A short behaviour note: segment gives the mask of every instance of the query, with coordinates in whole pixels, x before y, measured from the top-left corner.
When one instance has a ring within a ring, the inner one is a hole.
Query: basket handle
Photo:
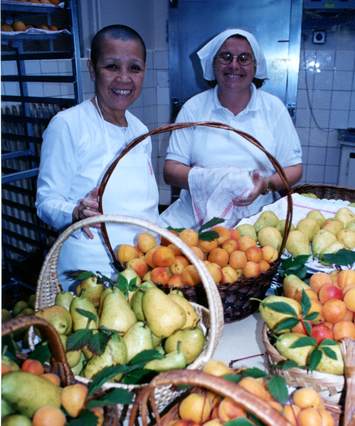
[[[344,339],[341,343],[341,351],[344,359],[345,369],[346,391],[345,403],[344,412],[344,417],[343,422],[344,426],[355,426],[355,340],[349,339]]]
[[[60,376],[63,384],[65,385],[74,383],[74,376],[67,362],[65,352],[62,343],[58,334],[54,327],[47,321],[36,316],[30,315],[32,316],[21,316],[10,320],[2,324],[2,336],[5,336],[19,330],[35,326],[40,330],[44,337],[48,342],[52,357],[51,361],[52,369],[55,372]]]
[[[140,390],[134,402],[129,420],[129,426],[134,426],[140,411],[143,426],[147,426],[148,410],[148,401],[152,402],[152,407],[156,421],[157,426],[164,425],[156,408],[154,401],[154,389],[159,386],[174,385],[192,385],[201,387],[225,397],[231,398],[234,402],[240,405],[248,411],[255,415],[263,422],[268,425],[288,426],[289,424],[286,419],[266,402],[257,397],[252,395],[236,383],[227,381],[221,377],[213,376],[198,370],[178,370],[160,374],[151,381],[150,385]]]
[[[52,288],[49,284],[53,278],[57,281],[57,264],[61,247],[66,239],[75,231],[85,226],[89,226],[93,224],[108,222],[135,225],[153,232],[165,238],[177,246],[196,268],[199,274],[206,293],[209,308],[210,320],[209,336],[206,349],[203,355],[189,365],[189,368],[197,368],[201,363],[203,364],[211,358],[221,336],[224,322],[222,302],[217,288],[205,265],[200,261],[192,250],[179,238],[171,232],[156,225],[141,219],[123,216],[109,215],[101,215],[90,217],[74,223],[65,230],[58,238],[48,253],[41,270],[38,282],[36,296],[36,309],[42,308],[39,298],[43,298],[48,302],[54,304],[55,294],[53,294]]]
[[[258,140],[251,135],[226,124],[218,122],[203,121],[205,122],[198,122],[178,123],[168,124],[152,130],[136,138],[125,147],[118,156],[111,164],[105,173],[100,183],[98,191],[99,211],[103,214],[103,195],[107,184],[116,166],[121,159],[139,143],[148,137],[180,129],[196,127],[207,127],[228,130],[239,135],[258,148],[265,154],[272,164],[279,175],[286,188],[287,203],[288,201],[284,233],[279,253],[279,259],[286,244],[287,238],[291,227],[292,219],[292,203],[291,190],[285,173],[282,167],[279,163],[263,146]],[[103,222],[101,228],[103,239],[110,253],[115,266],[117,267],[117,260],[114,251],[110,242],[106,226]]]

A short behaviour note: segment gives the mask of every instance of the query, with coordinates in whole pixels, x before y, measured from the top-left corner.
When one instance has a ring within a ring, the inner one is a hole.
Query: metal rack
[[[1,57],[3,64],[11,62],[11,73],[2,73],[2,164],[2,262],[3,284],[13,286],[15,282],[35,286],[38,272],[47,251],[56,237],[56,233],[37,218],[35,205],[36,189],[42,134],[52,116],[61,110],[74,105],[80,102],[82,93],[79,77],[80,63],[77,0],[68,0],[58,5],[36,3],[30,4],[12,0],[2,1],[2,22],[10,25],[17,21],[25,23],[29,27],[23,32],[1,32]],[[43,84],[43,94],[45,94],[47,85],[70,85],[70,96],[59,95],[50,97],[33,95],[32,84]],[[40,68],[41,61],[56,61],[65,59],[70,65],[70,70],[64,75],[58,72],[43,75]],[[14,91],[10,94],[4,89],[9,82],[13,85]],[[33,61],[36,61],[37,72],[33,72]],[[31,62],[32,72],[28,72],[28,66]]]

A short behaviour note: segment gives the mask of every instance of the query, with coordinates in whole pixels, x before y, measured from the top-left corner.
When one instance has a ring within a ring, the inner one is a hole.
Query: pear
[[[164,346],[165,351],[168,353],[178,350],[179,341],[180,343],[180,351],[184,354],[187,364],[191,363],[199,356],[203,349],[205,342],[205,337],[201,328],[197,327],[195,328],[190,328],[176,331],[166,339]]]
[[[84,354],[81,352],[79,361],[75,366],[71,367],[71,369],[74,375],[77,376],[81,375],[81,373],[84,367],[86,359]]]
[[[134,291],[130,300],[130,304],[132,309],[136,316],[139,321],[144,321],[145,319],[142,304],[144,293],[144,289],[156,286],[152,282],[146,281],[140,285],[138,289]]]
[[[70,309],[70,313],[73,320],[73,330],[76,331],[80,329],[87,329],[85,328],[93,329],[97,329],[98,325],[97,312],[95,307],[92,302],[88,299],[82,296],[78,297],[74,297],[71,304]],[[96,317],[95,321],[91,320],[80,313],[78,309],[84,310],[92,313]]]
[[[136,323],[137,319],[127,300],[121,291],[116,287],[112,290],[112,293],[107,295],[104,300],[101,314],[99,323],[100,327],[105,327],[112,330],[115,330],[122,333],[126,333],[132,325]]]
[[[291,255],[293,256],[306,255],[310,255],[311,253],[311,247],[309,243],[308,239],[301,231],[297,230],[294,230],[289,233],[286,244],[286,248]]]
[[[152,334],[152,339],[153,347],[156,348],[160,346],[162,342],[162,337],[160,337],[156,336],[153,332]]]
[[[344,364],[339,344],[334,345],[329,345],[323,344],[322,347],[324,348],[328,348],[334,352],[336,356],[336,360],[328,357],[324,351],[322,351],[322,356],[320,361],[316,369],[318,371],[331,374],[339,375],[343,375],[344,371]]]
[[[335,215],[335,219],[336,219],[343,223],[344,227],[346,227],[348,223],[355,219],[355,215],[354,214],[349,208],[345,207],[343,207],[338,210]]]
[[[98,306],[99,305],[101,293],[103,292],[104,288],[103,284],[98,283],[97,281],[97,277],[95,274],[84,280],[82,280],[78,286],[76,288],[76,293],[77,295],[81,295],[86,298],[92,302],[94,306]]]
[[[355,231],[355,219],[347,223],[346,228],[347,229],[353,231]]]
[[[281,219],[283,220],[279,220],[278,224],[276,225],[276,229],[277,229],[283,237],[284,233],[286,221],[285,219]],[[294,230],[295,228],[295,226],[291,224],[290,230]]]
[[[153,288],[148,288],[145,292],[142,303],[144,315],[149,326],[153,333],[158,337],[168,337],[175,331],[183,327],[186,322],[186,315],[184,309],[176,303],[167,295],[161,290],[155,287]]]
[[[8,416],[16,411],[14,409],[6,400],[2,399],[1,399],[1,418]],[[31,426],[31,422],[28,424]],[[2,424],[4,424],[3,422]]]
[[[67,335],[71,333],[72,327],[72,318],[70,314],[66,309],[61,306],[53,305],[53,306],[39,310],[35,315],[46,320],[54,327],[59,334]]]
[[[271,295],[263,299],[259,306],[259,311],[262,318],[270,329],[273,329],[277,324],[285,319],[294,316],[288,313],[283,313],[275,311],[270,305],[274,303],[279,303],[281,302],[286,304],[293,308],[295,312],[295,316],[299,317],[301,313],[301,307],[299,303],[295,300],[291,299],[287,297]]]
[[[81,356],[81,350],[77,350],[67,351],[66,348],[67,340],[67,336],[63,335],[60,335],[60,338],[62,342],[64,348],[66,352],[66,355],[67,361],[70,367],[73,367],[79,363]]]
[[[157,359],[150,361],[146,364],[144,368],[150,370],[161,372],[178,369],[182,369],[186,367],[187,363],[184,355],[182,351],[178,350],[169,353],[161,359]]]
[[[2,308],[1,313],[1,321],[4,322],[5,322],[12,318],[11,313],[10,311],[4,308]]]
[[[327,219],[322,226],[322,230],[326,230],[334,234],[335,236],[341,229],[345,228],[344,227],[343,223],[339,220],[335,219]]]
[[[328,246],[326,248],[321,254],[329,254],[336,253],[340,250],[344,248],[344,245],[338,241],[336,241],[334,242]]]
[[[22,310],[28,307],[28,303],[26,301],[22,300],[21,300],[17,302],[16,302],[12,310],[12,313],[14,317],[20,314]]]
[[[31,294],[29,297],[27,302],[29,307],[33,309],[35,309],[36,295],[37,294]]]
[[[348,249],[353,250],[355,249],[355,230],[346,229],[342,229],[337,235],[337,240],[344,245],[344,247]]]
[[[255,231],[258,233],[261,229],[267,226],[276,227],[279,221],[279,219],[276,214],[272,211],[266,210],[260,214],[257,220],[254,224]]]
[[[320,226],[318,222],[314,219],[310,218],[304,218],[299,221],[297,225],[297,229],[304,233],[309,241],[312,241],[313,238],[316,233],[320,230]]]
[[[284,296],[294,299],[302,293],[302,289],[306,291],[311,289],[309,285],[302,281],[297,275],[291,274],[286,276],[285,277],[283,281],[283,292]]]
[[[147,325],[140,321],[134,324],[126,333],[123,338],[127,348],[127,363],[136,355],[144,350],[153,349],[152,336],[151,331]]]
[[[103,292],[101,293],[99,305],[98,310],[99,316],[101,316],[103,305],[104,300],[108,294],[111,294],[113,290],[111,287],[107,287],[109,288],[105,288]]]
[[[186,316],[186,321],[182,329],[194,327],[196,326],[199,320],[199,317],[192,305],[184,296],[182,292],[177,290],[172,290],[167,296],[180,306],[182,307],[185,312]]]
[[[314,349],[315,345],[312,345],[295,348],[291,348],[291,345],[297,340],[304,337],[304,335],[299,333],[285,333],[278,337],[275,345],[280,354],[286,358],[293,361],[297,363],[297,365],[301,367],[306,366],[308,358],[313,349]]]
[[[310,192],[308,193],[303,193],[299,195],[309,198],[313,198],[316,199],[320,198],[315,194]]]
[[[328,247],[332,244],[337,241],[336,237],[337,236],[332,233],[324,229],[321,229],[321,230],[317,232],[312,241],[312,249],[315,256],[319,256],[320,254],[324,253],[327,248]]]
[[[239,230],[240,236],[245,236],[245,235],[249,236],[256,241],[257,240],[257,236],[256,231],[253,225],[249,224],[244,224],[237,226],[236,230],[237,228],[238,232]]]
[[[276,227],[267,226],[262,228],[258,234],[258,238],[259,242],[262,247],[268,245],[273,246],[271,247],[275,248],[278,252],[281,246],[282,238],[281,234]]]
[[[74,295],[69,291],[62,291],[58,293],[57,294],[55,298],[55,305],[60,306],[61,306],[67,310],[69,311],[70,309],[70,305],[73,299]]]
[[[131,268],[127,267],[126,269],[119,273],[120,276],[125,278],[127,280],[128,284],[133,280],[135,280],[136,287],[137,286],[141,284],[141,279],[137,273]],[[130,292],[129,296],[129,300],[131,298],[133,293],[131,292]]]
[[[104,368],[110,366],[126,364],[127,362],[127,350],[126,345],[122,337],[118,333],[114,333],[110,338],[103,353],[102,354],[93,356],[88,362],[84,369],[83,373],[86,378],[91,378],[100,371]]]
[[[320,226],[322,226],[326,219],[322,213],[318,210],[311,210],[306,216],[306,218],[309,218],[317,221]]]
[[[20,368],[18,364],[12,359],[8,356],[4,354],[2,354],[1,359],[1,374],[4,374],[11,371],[16,371],[20,370]]]

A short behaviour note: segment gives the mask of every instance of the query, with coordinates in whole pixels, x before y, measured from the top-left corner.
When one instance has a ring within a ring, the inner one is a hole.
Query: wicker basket
[[[209,127],[217,129],[222,129],[230,131],[240,136],[245,139],[245,143],[250,143],[260,149],[266,156],[272,164],[279,175],[285,186],[288,205],[286,220],[285,229],[278,259],[274,262],[266,273],[262,273],[259,277],[250,279],[242,278],[234,284],[217,285],[222,300],[224,311],[224,318],[225,322],[230,322],[242,319],[255,312],[258,308],[258,302],[249,299],[254,298],[263,299],[273,277],[276,273],[280,260],[281,254],[285,246],[292,221],[292,202],[291,191],[285,174],[283,169],[276,159],[262,146],[262,144],[249,134],[222,123],[216,122],[190,122],[188,123],[181,123],[169,124],[152,130],[134,139],[120,154],[113,162],[108,169],[103,177],[98,191],[99,197],[99,210],[104,214],[102,199],[107,184],[112,174],[120,160],[134,147],[148,137],[185,128],[202,127]],[[194,288],[180,288],[190,300],[203,305],[207,305],[200,288],[197,286]],[[103,224],[102,229],[103,237],[115,265],[119,268],[107,231],[105,224]]]
[[[34,326],[39,329],[41,333],[47,341],[52,355],[50,369],[50,371],[56,374],[60,377],[62,387],[76,383],[74,376],[67,362],[65,352],[59,336],[54,327],[44,319],[34,316],[22,316],[10,320],[2,324],[2,335],[3,337],[21,329],[26,329]],[[104,424],[110,426],[119,426],[119,414],[117,406],[112,405],[104,408]],[[19,353],[19,358],[24,359],[25,357],[23,353]],[[100,396],[100,393],[96,393],[95,397]]]
[[[201,368],[211,357],[216,347],[222,333],[223,325],[223,309],[220,297],[215,285],[205,266],[196,256],[188,246],[171,232],[141,219],[111,215],[102,215],[82,220],[73,224],[64,231],[59,237],[49,252],[45,260],[40,273],[39,278],[36,295],[36,302],[35,306],[36,310],[48,307],[54,304],[56,295],[61,289],[57,274],[57,267],[60,250],[65,240],[74,232],[85,226],[101,223],[114,223],[134,225],[141,227],[146,230],[151,231],[165,238],[175,244],[196,268],[200,275],[206,294],[208,302],[209,310],[199,305],[194,306],[197,312],[200,316],[202,326],[206,331],[206,344],[204,349],[197,359],[187,367],[190,368]],[[165,406],[175,396],[169,387],[161,388],[158,398],[161,406]],[[135,390],[145,385],[127,385],[119,383],[108,383],[103,386],[104,389],[115,388],[123,388],[129,390]],[[87,379],[77,377],[76,379],[87,383]]]
[[[342,200],[346,201],[355,202],[355,188],[347,188],[339,187],[332,185],[321,185],[309,184],[300,185],[292,188],[292,192],[302,194],[309,193],[313,193],[318,197],[322,199],[331,199]]]

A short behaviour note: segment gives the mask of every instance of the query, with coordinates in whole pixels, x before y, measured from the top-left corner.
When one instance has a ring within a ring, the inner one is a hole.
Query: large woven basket
[[[322,185],[310,184],[303,184],[305,185],[300,185],[293,187],[292,192],[301,194],[312,193],[319,198],[324,199],[330,199],[342,200],[346,201],[355,202],[355,188],[350,188],[340,187],[333,185],[326,185],[320,184]]]
[[[58,260],[61,248],[66,239],[74,232],[85,226],[89,226],[93,224],[112,223],[135,225],[165,238],[175,244],[196,268],[200,276],[205,290],[209,308],[208,310],[202,306],[194,305],[197,312],[200,316],[200,323],[206,334],[206,344],[204,349],[199,356],[188,368],[201,368],[211,357],[215,350],[222,333],[223,325],[223,309],[220,297],[216,287],[204,264],[200,261],[189,247],[181,240],[169,231],[161,228],[149,222],[140,219],[122,216],[108,215],[99,215],[99,216],[88,218],[75,223],[66,229],[59,237],[49,252],[44,262],[39,277],[36,295],[36,302],[35,306],[36,310],[54,305],[56,294],[62,289],[58,280],[57,270]],[[161,390],[157,398],[161,406],[165,406],[175,395],[169,387],[159,389]],[[119,383],[108,383],[103,386],[104,389],[115,388],[122,388],[130,390],[135,390],[145,385],[126,385]],[[77,376],[77,380],[86,382],[88,380]]]
[[[35,326],[41,333],[48,343],[51,355],[50,371],[56,374],[60,377],[62,387],[76,383],[75,378],[67,362],[65,352],[62,343],[58,334],[54,327],[44,319],[34,316],[21,316],[2,323],[2,337],[6,336],[19,330],[26,329]],[[108,426],[119,426],[119,414],[117,406],[112,405],[110,406],[104,407],[104,424]],[[21,352],[18,357],[22,360],[25,359],[26,355]],[[96,393],[95,396],[99,396],[100,393]]]
[[[250,298],[263,299],[273,277],[276,273],[280,260],[281,254],[285,246],[292,221],[292,202],[291,191],[286,176],[282,167],[276,159],[265,149],[261,143],[248,133],[236,129],[223,123],[205,121],[207,122],[200,122],[178,123],[165,125],[152,130],[134,139],[120,154],[112,163],[103,177],[98,191],[99,197],[99,210],[104,213],[102,200],[105,189],[112,174],[121,159],[137,145],[148,137],[181,129],[197,127],[210,127],[216,129],[221,129],[230,131],[242,137],[241,143],[250,143],[262,151],[272,164],[285,186],[288,205],[285,228],[278,259],[273,263],[268,271],[255,278],[242,278],[233,284],[218,285],[218,290],[222,300],[224,311],[224,318],[225,322],[230,322],[242,319],[255,312],[258,308],[258,302]],[[207,305],[203,291],[197,286],[196,288],[186,287],[182,289],[186,297],[195,302],[205,305]],[[103,224],[102,229],[103,238],[111,255],[113,262],[119,267],[109,238],[105,224]]]

